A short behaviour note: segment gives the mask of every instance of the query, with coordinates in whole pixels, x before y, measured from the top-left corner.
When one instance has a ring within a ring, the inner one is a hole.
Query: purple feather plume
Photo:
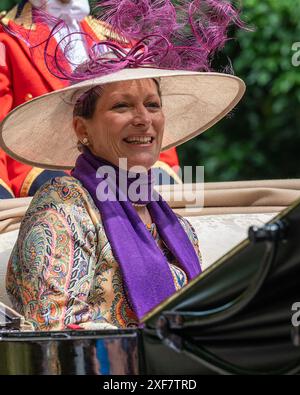
[[[216,51],[221,50],[228,39],[228,30],[230,26],[245,27],[239,16],[239,12],[229,1],[221,0],[196,0],[190,1],[178,0],[176,5],[170,1],[152,0],[105,0],[98,3],[99,18],[110,24],[114,31],[120,31],[129,40],[138,40],[144,35],[162,35],[170,41],[169,55],[164,60],[160,67],[205,71],[210,70],[210,61]],[[155,40],[147,45],[151,47],[157,45]]]
[[[46,42],[42,43],[35,43],[34,47],[44,43],[45,60],[50,72],[59,78],[75,82],[111,73],[128,67],[145,67],[199,71],[211,71],[211,62],[216,52],[222,50],[228,39],[228,31],[231,26],[246,28],[240,18],[238,9],[234,7],[230,1],[224,0],[178,0],[173,3],[169,0],[101,0],[95,7],[97,18],[109,26],[112,32],[118,35],[119,40],[110,40],[103,42],[94,42],[88,53],[89,60],[82,65],[73,65],[73,71],[67,71],[65,65],[69,61],[68,52],[71,46],[76,46],[77,38],[88,38],[90,42],[95,41],[89,36],[82,32],[66,34],[65,38],[59,42],[55,51],[51,53],[49,44],[52,37],[64,26],[64,22],[48,15],[43,11],[35,10],[35,21],[41,23],[51,22],[54,27]]]

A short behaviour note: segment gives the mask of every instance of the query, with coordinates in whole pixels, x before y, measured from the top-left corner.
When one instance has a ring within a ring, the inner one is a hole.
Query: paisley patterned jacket
[[[120,328],[125,328],[138,326],[138,321],[127,300],[124,292],[121,273],[104,230],[100,214],[91,197],[78,180],[69,176],[53,178],[41,187],[33,199],[21,225],[19,236],[10,258],[7,276],[7,290],[15,309],[25,316],[33,325],[36,330],[62,330],[73,324],[79,325],[87,329],[97,329],[97,324],[108,323]],[[164,244],[157,231],[155,224],[145,225],[166,257],[173,277],[176,290],[187,284],[187,276],[178,266],[174,258]],[[201,256],[195,231],[186,219],[178,217],[199,257],[199,263],[201,266]]]

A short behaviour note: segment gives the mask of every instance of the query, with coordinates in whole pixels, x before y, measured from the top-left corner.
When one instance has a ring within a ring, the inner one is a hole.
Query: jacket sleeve
[[[97,255],[97,236],[94,224],[89,214],[88,205],[82,194],[81,189],[74,183],[63,185],[58,178],[45,184],[35,197],[22,223],[19,236],[10,259],[7,277],[7,287],[8,293],[15,308],[33,325],[36,330],[61,330],[72,324],[81,325],[86,328],[92,320],[94,328],[95,324],[92,318],[88,301],[88,297],[94,274]]]

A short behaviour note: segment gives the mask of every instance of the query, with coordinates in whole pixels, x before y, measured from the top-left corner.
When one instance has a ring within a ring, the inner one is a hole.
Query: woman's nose
[[[133,123],[135,126],[146,125],[148,125],[147,126],[151,124],[151,117],[146,107],[142,106],[135,110],[134,118],[133,119]]]

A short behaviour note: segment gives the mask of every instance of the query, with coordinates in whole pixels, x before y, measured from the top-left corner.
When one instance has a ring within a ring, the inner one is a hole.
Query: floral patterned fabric
[[[91,197],[79,181],[69,176],[54,178],[45,184],[36,194],[22,222],[18,239],[11,255],[7,275],[7,290],[15,309],[25,316],[27,320],[33,324],[36,330],[61,330],[72,324],[82,325],[87,329],[90,322],[95,329],[95,324],[105,322],[120,328],[136,327],[139,323],[130,306],[123,288],[121,271],[113,255],[111,247],[104,230],[100,214]],[[155,224],[145,225],[166,257],[172,273],[176,290],[187,284],[187,276],[178,266],[175,259],[166,247],[158,233]],[[186,219],[178,217],[199,257],[199,266],[201,263],[201,256],[195,231]]]

